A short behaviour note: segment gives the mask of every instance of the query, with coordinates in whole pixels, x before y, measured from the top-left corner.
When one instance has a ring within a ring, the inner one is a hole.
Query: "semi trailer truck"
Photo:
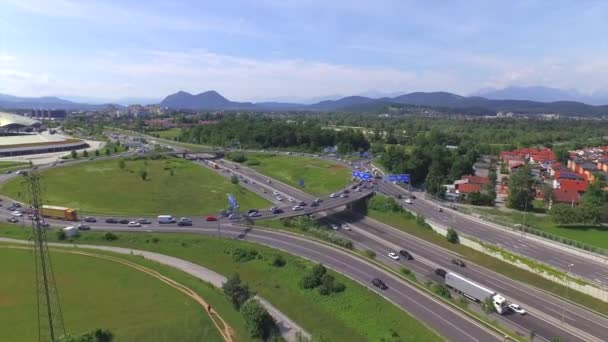
[[[495,309],[498,314],[502,314],[508,311],[508,304],[505,298],[501,295],[492,290],[453,272],[447,272],[445,279],[445,284],[462,295],[477,302],[483,302],[490,298]]]
[[[73,221],[77,221],[77,214],[76,210],[70,208],[64,207],[47,205],[43,205],[41,209],[41,213],[43,217],[53,218],[62,220]]]

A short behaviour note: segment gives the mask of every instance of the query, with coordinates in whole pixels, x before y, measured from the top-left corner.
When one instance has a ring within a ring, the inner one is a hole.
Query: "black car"
[[[281,214],[285,212],[280,208],[277,208],[273,210],[272,213],[276,215],[277,214]]]
[[[303,201],[302,201],[297,205],[302,206],[307,206],[307,203]]]
[[[400,249],[399,254],[402,256],[407,260],[413,260],[413,256],[407,251],[405,250],[401,250]]]
[[[377,278],[374,278],[372,281],[372,285],[373,285],[383,290],[389,289],[388,288],[388,286],[381,280]]]
[[[354,185],[350,188],[353,190],[355,190],[357,187],[357,185]]]
[[[151,221],[147,219],[139,218],[141,219],[138,219],[135,221],[141,224],[151,224]]]
[[[115,224],[119,222],[115,219],[113,218],[109,218],[105,220],[106,223]]]
[[[398,199],[402,199],[404,197],[400,194],[398,194],[397,197]]]
[[[451,262],[456,265],[460,267],[465,267],[466,265],[462,260],[458,259],[452,259],[452,261]]]
[[[318,207],[319,205],[319,203],[317,202],[312,202],[311,205],[311,207]]]
[[[123,224],[127,224],[131,221],[127,219],[122,219],[118,221],[118,223]]]
[[[91,223],[95,223],[97,220],[93,217],[85,217],[84,221],[87,222]]]
[[[416,199],[416,196],[414,195],[410,195],[411,200],[412,199]]]
[[[13,223],[17,223],[20,221],[14,217],[11,217],[7,219],[8,222]]]
[[[183,220],[185,221],[180,221],[178,222],[178,226],[191,226],[193,225],[191,221],[187,221]]]
[[[443,278],[445,278],[447,273],[444,269],[439,268],[435,270],[435,274]]]
[[[252,209],[248,210],[247,214],[249,215],[250,214],[259,212],[259,210],[257,209]]]
[[[77,229],[80,230],[90,230],[91,228],[90,226],[82,224],[81,224],[77,226]]]
[[[346,189],[342,192],[345,194],[347,194],[351,192],[347,189]]]

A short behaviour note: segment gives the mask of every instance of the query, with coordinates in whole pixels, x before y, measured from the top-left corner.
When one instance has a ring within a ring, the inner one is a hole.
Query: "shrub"
[[[253,249],[236,248],[232,250],[231,249],[230,255],[231,254],[234,261],[239,262],[246,262],[254,259],[258,257],[259,253],[257,250]]]
[[[284,257],[281,255],[275,255],[273,258],[271,265],[277,267],[282,267],[286,265],[286,261]]]
[[[252,338],[258,338],[264,341],[268,341],[273,336],[279,336],[279,330],[273,318],[261,304],[256,300],[249,300],[242,306],[241,311],[245,321],[245,325]]]
[[[247,157],[243,153],[239,152],[230,152],[226,157],[233,162],[242,163],[247,161]]]
[[[249,166],[256,166],[261,164],[259,160],[255,159],[250,159],[246,161],[245,164]]]
[[[118,239],[118,236],[115,234],[111,232],[106,232],[102,237],[103,240],[110,241],[114,241]]]
[[[243,284],[238,273],[234,273],[233,275],[228,278],[226,282],[222,285],[222,289],[224,293],[228,298],[232,304],[235,309],[239,310],[242,305],[251,297],[255,295],[249,290],[248,284]]]
[[[448,298],[447,299],[451,298],[451,294],[449,290],[444,286],[440,284],[434,284],[431,286],[431,290],[435,293],[444,298]]]
[[[67,237],[65,232],[61,229],[57,231],[56,236],[59,241],[62,241],[66,239]]]
[[[459,242],[459,237],[457,233],[454,229],[450,228],[447,231],[446,237],[447,241],[453,244],[455,244]]]
[[[369,258],[374,259],[376,257],[376,253],[374,251],[370,250],[365,250],[365,256],[367,256]]]

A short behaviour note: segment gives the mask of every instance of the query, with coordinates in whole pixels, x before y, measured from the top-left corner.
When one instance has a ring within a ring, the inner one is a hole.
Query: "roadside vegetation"
[[[99,328],[108,329],[117,341],[177,340],[182,341],[224,341],[210,318],[195,301],[157,279],[120,263],[95,257],[70,254],[54,249],[51,254],[67,333],[75,337]],[[0,282],[0,292],[5,300],[0,303],[0,341],[25,341],[36,340],[38,332],[35,327],[36,305],[34,273],[32,268],[33,258],[30,250],[9,248],[5,244],[0,246],[0,267],[3,271],[4,281]],[[212,288],[181,272],[163,267],[134,256],[118,256],[156,270],[195,290],[200,296],[214,305],[216,311],[227,314],[224,318],[234,327],[239,337],[244,335],[244,321],[237,316],[218,290]]]
[[[375,196],[368,201],[367,216],[444,248],[460,254],[463,258],[508,277],[562,297],[604,314],[608,314],[608,304],[592,297],[570,289],[564,286],[541,277],[531,272],[523,270],[498,259],[459,244],[454,244],[450,242],[443,236],[433,231],[424,221],[400,207],[393,199],[382,196]]]
[[[3,172],[9,171],[16,170],[23,167],[29,167],[29,163],[20,162],[8,161],[0,161],[0,173],[5,173]]]
[[[227,194],[231,193],[236,197],[240,205],[245,208],[267,207],[270,203],[257,195],[227,180],[213,172],[191,162],[178,158],[157,156],[159,157],[108,159],[51,169],[41,172],[45,203],[70,207],[87,213],[115,215],[156,215],[161,214],[184,215],[195,215],[216,214],[228,206]],[[0,192],[4,195],[24,202],[27,196],[20,178],[1,185]]]
[[[237,272],[242,282],[248,284],[250,290],[262,296],[312,334],[320,341],[387,341],[397,340],[410,341],[438,341],[442,339],[411,316],[359,284],[331,270],[326,270],[326,274],[334,278],[333,288],[339,284],[345,285],[343,291],[334,291],[329,294],[321,294],[318,288],[308,289],[301,287],[301,281],[304,276],[313,272],[315,264],[292,255],[259,245],[247,242],[184,234],[122,233],[116,233],[116,240],[108,241],[103,238],[104,233],[86,232],[74,242],[92,244],[104,244],[144,250],[148,250],[181,258],[207,267],[226,276],[230,276]],[[8,237],[25,238],[29,237],[29,232],[14,226],[1,225],[0,234]]]
[[[170,140],[176,140],[180,135],[183,129],[179,128],[171,128],[165,130],[147,131],[146,133],[151,136],[163,139]]]

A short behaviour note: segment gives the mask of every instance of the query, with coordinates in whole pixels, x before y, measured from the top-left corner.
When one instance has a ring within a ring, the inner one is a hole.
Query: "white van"
[[[170,215],[159,215],[157,218],[158,223],[160,224],[164,224],[175,223],[176,221],[176,219]]]

